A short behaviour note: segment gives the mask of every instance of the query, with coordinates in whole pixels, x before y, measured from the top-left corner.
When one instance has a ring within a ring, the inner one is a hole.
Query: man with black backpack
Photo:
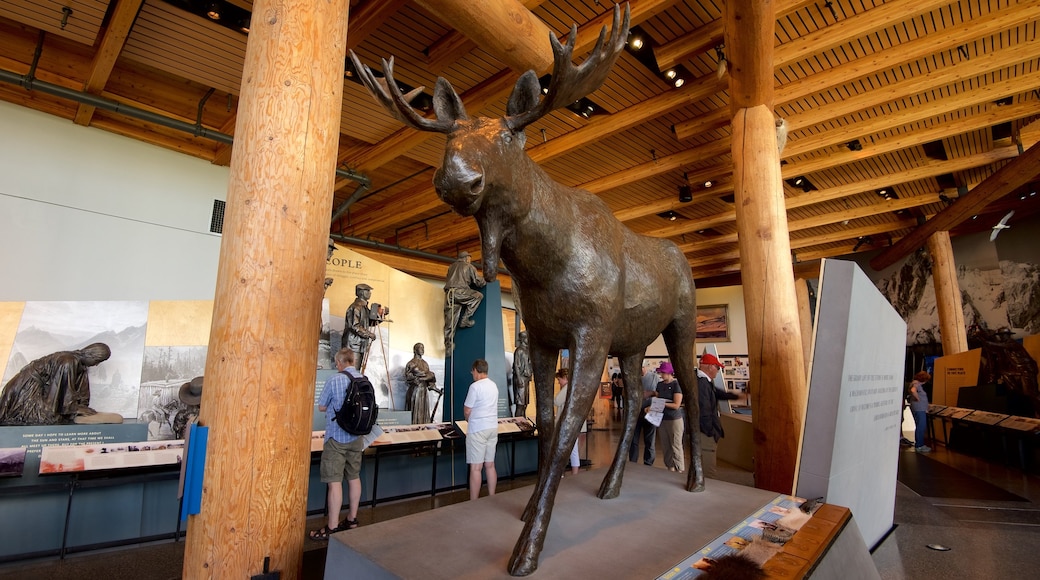
[[[358,527],[357,517],[361,494],[360,472],[364,447],[363,437],[349,433],[340,426],[336,419],[337,413],[343,409],[352,380],[364,377],[354,367],[356,354],[349,348],[342,348],[335,355],[336,368],[340,371],[326,380],[318,402],[319,410],[326,414],[325,441],[321,457],[320,470],[321,481],[328,484],[327,500],[328,504],[327,525],[310,533],[310,539],[325,540],[333,533]],[[347,480],[349,508],[347,520],[339,521],[343,499],[342,482]]]

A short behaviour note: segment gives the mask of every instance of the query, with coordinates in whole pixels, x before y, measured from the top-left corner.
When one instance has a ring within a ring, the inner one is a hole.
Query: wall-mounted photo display
[[[0,477],[21,477],[24,470],[27,449],[24,447],[17,447],[15,448],[0,448]]]
[[[696,310],[696,337],[698,341],[727,342],[731,341],[729,324],[728,305],[709,305],[707,306],[698,306]]]

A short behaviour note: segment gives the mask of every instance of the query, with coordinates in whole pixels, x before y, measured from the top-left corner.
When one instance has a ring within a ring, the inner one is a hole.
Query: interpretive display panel
[[[184,440],[172,440],[170,441],[144,441],[103,445],[57,446],[44,447],[41,452],[39,474],[91,471],[135,468],[179,464],[182,460],[184,452]]]
[[[809,379],[809,396],[796,494],[807,498],[826,497],[826,503],[849,507],[868,546],[877,543],[893,524],[902,403],[906,324],[860,269],[852,262],[825,260],[822,268]]]

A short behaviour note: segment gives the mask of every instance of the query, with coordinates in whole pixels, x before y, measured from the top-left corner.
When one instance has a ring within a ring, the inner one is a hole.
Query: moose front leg
[[[546,479],[542,476],[546,471],[551,455],[551,445],[556,429],[553,406],[554,392],[554,373],[559,353],[557,349],[542,347],[533,336],[529,345],[536,396],[536,423],[538,431],[538,472],[540,476],[533,493],[521,517],[523,521],[528,521],[533,513],[536,500],[541,494]]]
[[[509,565],[509,573],[514,576],[525,576],[537,570],[538,560],[549,524],[556,494],[566,467],[565,462],[576,442],[582,426],[598,393],[600,377],[607,350],[607,344],[595,344],[572,349],[573,355],[568,399],[562,409],[556,432],[552,438],[549,457],[541,458],[538,484],[526,511],[525,525],[512,554]]]

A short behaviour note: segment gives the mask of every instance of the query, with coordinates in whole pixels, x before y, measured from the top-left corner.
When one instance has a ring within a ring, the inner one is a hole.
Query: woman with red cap
[[[656,372],[662,377],[656,388],[658,397],[666,400],[663,417],[658,431],[660,439],[659,447],[663,450],[664,462],[666,467],[671,471],[684,472],[684,457],[683,440],[684,426],[682,404],[683,394],[679,384],[674,377],[674,368],[670,362],[665,361],[660,364]]]

